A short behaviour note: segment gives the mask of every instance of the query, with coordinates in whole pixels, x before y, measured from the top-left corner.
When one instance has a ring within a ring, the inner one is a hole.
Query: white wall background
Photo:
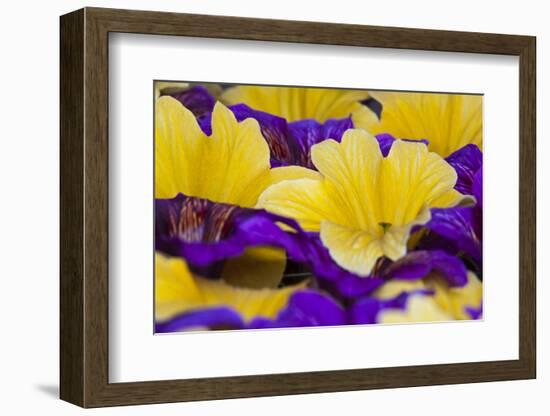
[[[550,410],[550,361],[545,354],[550,334],[548,323],[550,309],[544,303],[550,301],[550,286],[544,279],[549,264],[542,250],[550,232],[550,226],[542,217],[542,211],[549,209],[549,195],[543,189],[549,170],[544,165],[550,154],[543,127],[546,103],[550,102],[550,66],[545,65],[550,53],[550,28],[544,2],[534,0],[496,1],[463,0],[459,2],[421,1],[372,1],[298,2],[294,0],[261,1],[171,0],[77,1],[55,0],[44,2],[17,1],[4,2],[0,16],[0,141],[0,180],[2,195],[0,222],[0,320],[1,324],[0,359],[0,414],[19,414],[73,415],[84,411],[58,400],[58,176],[59,172],[58,123],[59,51],[58,16],[84,6],[96,6],[318,21],[536,35],[538,43],[538,225],[538,380],[509,382],[265,398],[92,410],[87,414],[118,415],[169,415],[254,414],[271,415],[309,413],[320,415],[349,414],[404,414],[415,415],[514,414],[547,415]]]

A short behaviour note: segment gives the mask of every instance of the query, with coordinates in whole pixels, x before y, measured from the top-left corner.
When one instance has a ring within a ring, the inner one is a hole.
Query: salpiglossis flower
[[[394,142],[387,157],[383,157],[377,140],[363,130],[353,129],[346,131],[341,142],[326,140],[311,148],[312,161],[322,176],[317,179],[309,178],[283,181],[268,188],[259,198],[258,205],[277,214],[294,218],[308,231],[320,232],[321,241],[329,250],[331,257],[342,267],[359,275],[366,276],[370,274],[377,260],[383,256],[395,261],[406,254],[408,239],[413,226],[426,223],[430,218],[430,208],[455,206],[461,203],[472,202],[473,198],[462,195],[454,189],[457,178],[455,170],[437,154],[429,152],[425,144],[398,140]]]
[[[312,145],[329,138],[339,141],[346,129],[353,128],[351,117],[340,119],[330,119],[322,123],[309,119],[302,120],[289,123],[283,118],[251,108],[244,104],[237,104],[229,107],[239,122],[252,117],[258,122],[263,136],[267,142],[270,150],[271,162],[272,167],[293,165],[313,168],[310,157],[310,149]],[[198,118],[199,125],[206,134],[211,134],[211,114],[207,114]]]
[[[269,185],[285,179],[315,177],[316,173],[300,167],[292,166],[271,169],[269,148],[262,135],[257,121],[251,118],[238,123],[231,111],[219,102],[215,105],[212,116],[212,136],[207,136],[202,132],[192,112],[187,109],[177,100],[166,95],[157,100],[155,131],[155,198],[174,198],[178,193],[208,199],[215,202],[228,203],[246,207],[254,206],[260,193]]]
[[[483,232],[482,197],[482,152],[474,145],[470,144],[463,147],[449,156],[446,160],[457,171],[458,179],[455,188],[461,193],[473,195],[476,199],[476,205],[472,207],[456,207],[444,209],[435,209],[431,210],[432,218],[424,227],[431,232],[425,234],[419,241],[419,248],[428,249],[441,248],[449,253],[460,257],[466,260],[478,275],[482,275],[482,236]]]
[[[175,94],[183,92],[189,89],[189,83],[185,82],[160,81],[159,81],[155,81],[154,87],[155,99],[158,99],[162,95]]]
[[[289,122],[306,119],[313,119],[321,123],[333,118],[346,118],[363,106],[362,102],[370,97],[366,90],[356,90],[312,88],[254,86],[236,86],[225,91],[220,99],[231,105],[245,103],[251,108],[285,118]]]
[[[308,237],[294,221],[265,211],[239,207],[235,205],[212,202],[208,200],[179,194],[175,199],[155,199],[155,247],[159,251],[169,255],[183,257],[193,272],[207,278],[222,278],[227,282],[240,287],[257,288],[277,287],[281,282],[285,268],[287,256],[305,257],[303,253],[309,244]],[[285,224],[288,231],[281,229],[278,224]]]
[[[233,329],[256,328],[274,328],[302,326],[337,325],[346,324],[346,316],[344,308],[324,293],[306,288],[301,284],[278,289],[251,289],[235,287],[220,280],[209,280],[192,274],[184,260],[180,258],[168,257],[157,253],[156,258],[155,303],[155,321],[156,332],[171,332],[189,329]]]
[[[159,322],[165,321],[179,314],[195,310],[223,306],[228,306],[243,316],[244,320],[250,320],[255,317],[261,316],[267,318],[274,318],[281,309],[287,304],[289,296],[301,287],[300,285],[287,287],[282,289],[259,289],[238,288],[228,284],[222,280],[211,280],[195,276],[190,271],[185,261],[178,257],[170,257],[157,253],[155,257],[155,319]]]
[[[467,283],[461,287],[453,287],[444,279],[436,273],[432,273],[423,279],[414,281],[402,280],[393,280],[385,284],[375,292],[374,296],[383,299],[394,298],[402,293],[419,291],[423,289],[432,291],[433,295],[420,294],[412,296],[403,310],[389,309],[380,312],[378,320],[383,323],[432,321],[445,320],[460,320],[471,319],[469,308],[477,309],[481,307],[482,297],[482,283],[473,272],[467,272]]]
[[[355,126],[366,130],[375,135],[381,133],[391,133],[394,137],[413,139],[426,139],[429,143],[429,149],[445,157],[464,146],[471,143],[481,148],[482,142],[482,97],[477,95],[389,92],[372,93],[375,98],[382,103],[382,110],[380,118],[366,107],[359,108],[352,118]]]

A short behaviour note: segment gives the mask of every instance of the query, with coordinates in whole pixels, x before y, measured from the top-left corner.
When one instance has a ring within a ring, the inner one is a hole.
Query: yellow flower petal
[[[201,173],[195,172],[196,181],[202,184],[201,195],[192,195],[209,199],[216,202],[240,204],[250,190],[249,186],[270,168],[269,157],[269,148],[266,141],[262,136],[257,121],[253,119],[247,119],[239,124],[229,109],[217,102],[214,109],[212,117],[212,136],[204,139],[205,149],[202,160],[198,160],[202,168]]]
[[[476,198],[471,195],[464,195],[454,189],[453,189],[434,199],[431,203],[431,206],[435,208],[441,208],[457,206],[466,207],[470,207],[475,206],[476,202]]]
[[[341,211],[342,216],[348,218],[347,223],[353,227],[374,230],[379,227],[377,220],[379,216],[379,208],[375,195],[379,192],[378,185],[380,167],[383,159],[377,140],[365,132],[360,130],[349,130],[344,133],[341,143],[331,140],[326,140],[313,146],[311,150],[312,160],[314,164],[324,176],[326,189],[331,193],[331,199],[336,202],[335,207]]]
[[[360,107],[352,114],[355,127],[364,128],[372,134],[390,133],[396,137],[412,139],[428,139],[430,150],[445,157],[467,144],[472,143],[482,148],[482,96],[476,95],[421,93],[384,92],[372,92],[372,96],[382,103],[382,114],[380,120],[366,107]]]
[[[408,292],[421,289],[430,289],[436,293],[432,296],[425,296],[428,300],[422,301],[430,306],[421,305],[419,309],[426,308],[432,310],[437,307],[441,316],[446,316],[450,319],[457,320],[461,320],[470,319],[465,307],[480,308],[482,300],[482,283],[473,272],[469,271],[467,275],[468,281],[466,285],[462,287],[449,287],[448,283],[441,276],[436,273],[431,274],[422,279],[412,281],[392,279],[375,291],[374,296],[380,299],[390,299],[395,297],[404,292]],[[408,316],[409,311],[399,312],[403,315],[394,314],[392,310],[392,315],[396,320],[399,315],[406,322],[410,322]],[[421,304],[418,300],[416,303]]]
[[[446,194],[450,193],[453,197],[457,194],[453,188],[457,178],[456,170],[438,155],[429,151],[424,144],[408,142],[397,140],[392,146],[388,155],[384,160],[383,164],[380,187],[383,191],[382,214],[381,221],[393,224],[400,225],[409,223],[415,219],[424,206],[433,206],[434,201],[452,202]]]
[[[289,217],[296,219],[305,230],[310,231],[319,231],[321,227],[321,221],[328,219],[338,223],[344,219],[337,210],[333,207],[322,181],[313,179],[300,179],[296,180],[286,180],[271,186],[261,194],[258,200],[258,207]]]
[[[181,192],[186,195],[209,199],[215,202],[229,203],[247,207],[255,206],[259,194],[268,186],[283,180],[308,177],[319,177],[316,172],[300,167],[289,167],[270,169],[269,148],[262,135],[257,121],[251,118],[238,123],[231,111],[221,103],[216,103],[212,116],[212,134],[209,138],[201,130],[193,114],[176,100],[166,95],[157,100],[156,121],[155,170],[155,197],[160,198],[172,198]]]
[[[242,199],[242,206],[252,206],[256,204],[262,191],[266,189],[270,186],[286,180],[299,179],[307,179],[320,180],[321,178],[318,172],[299,166],[285,166],[271,169],[261,176],[257,178],[257,180],[250,185],[248,194],[244,195]]]
[[[196,180],[195,176],[200,175],[202,155],[205,147],[203,142],[205,138],[197,123],[193,114],[182,106],[178,101],[168,96],[157,99],[155,127],[155,198],[172,198],[179,192],[196,196],[200,191],[200,182]]]
[[[258,290],[239,288],[234,287],[222,281],[211,280],[198,277],[192,275],[183,259],[167,257],[158,253],[155,258],[155,313],[157,321],[164,321],[174,316],[194,309],[219,306],[227,306],[231,307],[241,314],[245,320],[250,320],[255,317],[260,316],[274,318],[280,310],[286,306],[288,298],[302,286],[289,287],[282,289],[262,289]]]
[[[257,289],[266,288],[276,288],[281,281],[286,265],[286,253],[284,250],[270,247],[248,247],[242,255],[228,259],[225,261],[221,277],[225,281],[234,286]]]
[[[323,243],[329,250],[331,256],[336,263],[350,271],[363,276],[368,275],[374,266],[377,259],[384,254],[381,241],[377,236],[358,229],[351,229],[325,220],[321,225],[321,229],[320,236]]]
[[[201,292],[187,266],[184,260],[172,259],[156,253],[155,258],[155,313],[156,319],[161,321],[169,318],[186,309],[191,309],[195,307],[199,307],[203,302]]]
[[[269,185],[278,183],[284,180],[301,179],[310,179],[319,180],[323,177],[316,171],[299,166],[285,166],[281,167],[274,168],[269,171]]]
[[[451,315],[456,319],[464,320],[470,318],[465,309],[467,307],[480,308],[482,300],[482,283],[473,272],[468,272],[468,281],[465,286],[456,288],[449,288],[446,283],[441,279],[434,278],[431,282],[428,279],[429,284],[435,289],[435,299],[441,308]]]
[[[285,118],[290,122],[305,119],[315,119],[320,122],[324,122],[330,118],[342,118],[347,117],[362,106],[361,102],[369,97],[369,92],[362,90],[355,90],[312,88],[253,86],[236,86],[225,91],[221,99],[229,105],[244,103],[257,110],[264,111]]]
[[[431,214],[428,207],[424,206],[414,219],[403,225],[392,225],[387,228],[382,238],[382,247],[385,256],[394,261],[400,258],[406,254],[408,243],[412,228],[417,225],[425,224],[430,220]]]
[[[406,310],[391,309],[385,310],[380,313],[378,317],[379,322],[387,324],[391,323],[429,322],[448,321],[453,320],[452,316],[440,309],[434,299],[430,296],[414,295],[407,300]]]
[[[353,229],[326,221],[322,222],[320,236],[323,243],[329,250],[331,256],[340,266],[361,276],[365,276],[369,274],[380,256],[385,256],[392,260],[397,260],[406,254],[408,241],[411,229],[416,225],[426,223],[430,218],[429,209],[425,208],[411,223],[401,226],[392,226],[378,234],[374,234],[358,229]]]
[[[408,292],[412,291],[426,288],[425,282],[421,279],[415,280],[403,280],[395,279],[387,282],[375,291],[374,294],[375,297],[383,300],[387,300],[395,297],[399,295],[404,292]]]
[[[168,94],[173,94],[185,91],[189,88],[190,84],[185,82],[165,81],[155,81],[154,86],[155,95],[155,99],[158,99],[161,95],[161,93]]]

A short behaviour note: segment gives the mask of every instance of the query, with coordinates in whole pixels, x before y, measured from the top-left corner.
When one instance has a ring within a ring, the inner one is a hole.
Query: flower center
[[[389,229],[392,225],[391,223],[385,222],[380,222],[378,223],[382,230],[383,234],[385,234]]]

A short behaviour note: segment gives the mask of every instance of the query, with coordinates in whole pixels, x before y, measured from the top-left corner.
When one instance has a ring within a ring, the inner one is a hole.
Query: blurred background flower
[[[374,112],[363,106],[358,109],[353,118],[356,127],[363,128],[372,134],[389,133],[398,138],[419,139],[426,139],[429,143],[430,150],[438,153],[444,157],[468,144],[474,144],[481,148],[482,144],[482,97],[478,95],[421,93],[401,92],[385,92],[377,91],[370,94],[381,103],[382,111],[379,118]]]
[[[362,102],[368,99],[370,95],[366,90],[362,90],[315,88],[287,87],[259,86],[236,86],[227,89],[221,96],[221,100],[231,105],[245,103],[252,108],[284,118],[290,122],[306,119],[314,119],[321,123],[333,118],[346,118],[363,106]]]

